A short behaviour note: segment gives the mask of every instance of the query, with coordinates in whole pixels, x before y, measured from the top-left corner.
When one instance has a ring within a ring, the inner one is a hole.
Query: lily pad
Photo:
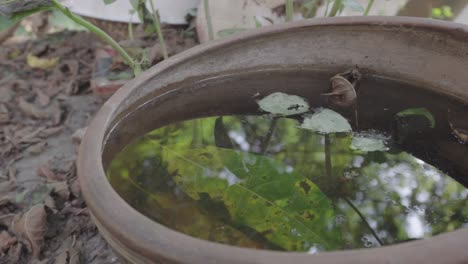
[[[361,134],[353,137],[350,148],[354,150],[357,150],[367,152],[380,151],[384,151],[388,150],[385,143],[385,139],[383,136],[371,134]]]
[[[325,134],[334,133],[351,132],[352,129],[348,121],[342,116],[338,113],[332,110],[324,108],[318,108],[315,113],[311,115],[305,116],[303,123],[299,126],[302,128]]]
[[[300,114],[309,111],[309,105],[307,101],[303,98],[299,96],[295,95],[291,95],[284,93],[280,92],[276,92],[269,95],[257,102],[259,105],[261,110],[274,114],[286,116],[289,115]]]
[[[424,108],[409,108],[397,113],[396,116],[401,117],[416,115],[417,116],[422,116],[426,118],[430,123],[431,128],[434,128],[436,123],[435,119],[431,112],[428,109]]]

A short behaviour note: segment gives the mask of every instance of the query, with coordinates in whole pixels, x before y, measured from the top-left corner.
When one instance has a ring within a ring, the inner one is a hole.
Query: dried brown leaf
[[[39,108],[35,105],[27,101],[22,97],[20,97],[18,101],[18,106],[21,111],[25,114],[31,117],[38,119],[45,119],[49,118],[49,114],[46,111]]]
[[[44,205],[51,209],[55,214],[57,211],[55,201],[50,195],[47,195],[43,200]]]
[[[4,230],[0,232],[0,256],[4,256],[5,253],[9,248],[17,243],[17,239],[14,236],[10,235],[7,231]]]
[[[18,217],[13,221],[11,230],[19,237],[25,240],[29,246],[31,250],[32,254],[34,258],[38,258],[44,241],[44,236],[46,232],[47,226],[47,215],[43,204],[37,204],[29,209],[27,212],[20,217]]]
[[[81,255],[80,251],[79,246],[74,246],[76,247],[72,247],[69,252],[69,259],[68,264],[80,264],[81,262],[81,260],[80,255]]]
[[[80,256],[80,247],[81,247],[80,243],[79,243],[75,245],[75,239],[73,236],[73,241],[71,237],[69,237],[64,243],[60,250],[62,251],[55,259],[54,264],[77,264],[81,263]]]
[[[63,174],[59,174],[54,172],[50,167],[49,163],[46,163],[38,167],[36,171],[38,176],[43,177],[49,180],[56,181],[61,181],[65,180]]]
[[[39,104],[39,105],[43,107],[48,105],[50,102],[50,97],[41,89],[37,89],[35,90],[37,95],[37,100]]]
[[[62,181],[60,182],[53,182],[48,184],[49,187],[51,187],[53,193],[57,195],[62,198],[62,199],[67,200],[70,198],[70,191],[69,189],[68,184],[66,181]]]
[[[69,263],[68,261],[69,257],[69,253],[68,251],[64,251],[58,255],[55,259],[54,264],[67,264]]]
[[[77,178],[76,178],[71,182],[70,186],[71,194],[72,192],[75,197],[80,197],[81,195],[81,189],[80,184]]]
[[[17,243],[14,246],[10,247],[9,251],[8,249],[8,256],[5,258],[6,262],[4,263],[19,263],[23,246],[21,243]]]
[[[25,151],[25,152],[33,155],[37,155],[42,153],[47,147],[47,143],[46,141],[42,141],[28,147]]]
[[[39,137],[43,138],[47,138],[48,137],[56,134],[60,132],[64,129],[64,126],[54,126],[56,127],[51,127],[43,130],[39,133]]]
[[[0,102],[5,103],[7,103],[14,99],[15,94],[13,90],[11,85],[3,84],[5,85],[0,85]]]
[[[43,141],[38,136],[41,131],[45,129],[45,127],[26,127],[16,132],[15,133],[12,142],[16,145],[23,143],[29,144],[33,144]]]
[[[5,181],[0,182],[0,196],[2,196],[8,193],[16,188],[16,181],[13,179],[9,179],[11,180]]]
[[[9,122],[11,117],[10,118],[10,113],[8,109],[5,105],[6,104],[0,104],[0,124],[3,124]]]
[[[82,139],[84,136],[86,132],[87,127],[84,127],[77,130],[73,133],[72,138],[73,143],[80,144]]]

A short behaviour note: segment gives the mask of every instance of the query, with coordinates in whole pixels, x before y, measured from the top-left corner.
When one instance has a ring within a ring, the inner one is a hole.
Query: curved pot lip
[[[457,244],[468,244],[468,228],[418,241],[388,246],[381,248],[327,252],[316,255],[304,253],[249,249],[206,241],[180,233],[151,220],[128,205],[111,186],[107,179],[102,163],[102,155],[106,134],[118,110],[119,106],[132,91],[147,82],[153,77],[186,61],[201,56],[206,52],[223,48],[232,44],[261,36],[273,34],[293,29],[321,26],[348,26],[371,25],[386,27],[400,27],[406,29],[416,28],[442,31],[455,37],[468,39],[468,27],[461,24],[422,18],[404,17],[374,17],[349,17],[317,18],[254,30],[194,47],[156,65],[117,91],[101,108],[89,126],[81,144],[77,163],[79,179],[84,197],[96,223],[121,244],[125,244],[125,247],[149,260],[160,258],[162,251],[167,259],[175,262],[202,263],[217,263],[221,260],[227,263],[283,263],[292,257],[298,263],[307,263],[312,260],[329,262],[368,263],[383,262],[385,257],[392,253],[394,260],[402,260],[414,254],[414,250],[433,249],[424,260],[430,260],[430,256],[440,255],[443,249],[448,253],[462,253]],[[468,253],[464,253],[464,260],[468,259]],[[373,256],[369,259],[364,255]]]

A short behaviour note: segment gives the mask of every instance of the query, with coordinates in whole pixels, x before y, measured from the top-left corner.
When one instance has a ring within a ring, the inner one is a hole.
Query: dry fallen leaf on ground
[[[17,243],[17,239],[13,236],[9,234],[6,230],[4,230],[0,232],[0,256],[4,256],[6,251],[12,246]]]
[[[74,246],[74,248],[71,244],[68,249],[64,251],[58,256],[56,258],[54,264],[79,264],[81,263],[80,256],[80,250],[78,245]]]
[[[0,124],[9,122],[10,120],[10,113],[8,109],[5,105],[6,104],[0,104]]]
[[[39,119],[47,119],[49,116],[49,114],[45,111],[39,108],[33,104],[27,101],[22,97],[20,97],[18,101],[18,106],[21,111],[27,115],[34,118]]]
[[[46,232],[47,226],[47,215],[43,204],[37,204],[29,209],[27,212],[20,217],[18,217],[13,221],[11,230],[18,236],[24,239],[27,244],[30,248],[34,257],[38,259],[44,240],[44,236]]]
[[[35,68],[39,69],[48,70],[52,69],[58,64],[59,60],[59,58],[58,57],[50,58],[40,58],[32,54],[28,54],[27,59],[27,63],[31,68]]]
[[[53,182],[48,184],[48,186],[52,189],[52,193],[54,193],[60,197],[65,200],[68,200],[70,196],[70,191],[68,185],[66,181],[61,181],[63,182]]]
[[[6,261],[3,263],[19,263],[23,246],[21,243],[16,243],[16,244],[10,247],[8,251],[8,254],[5,259],[1,259]]]
[[[72,136],[72,141],[77,144],[80,144],[82,139],[84,136],[86,132],[87,127],[82,127],[84,128],[81,128],[75,131]]]
[[[47,147],[47,143],[46,141],[42,141],[28,147],[25,151],[25,153],[28,153],[32,155],[37,155],[42,153]]]
[[[64,175],[62,174],[56,173],[50,168],[50,164],[48,163],[46,163],[38,167],[36,171],[38,176],[43,177],[49,180],[56,181],[61,181],[65,180]]]
[[[50,102],[50,98],[42,89],[36,88],[38,89],[35,89],[37,95],[37,99],[39,103],[42,107],[47,106]]]

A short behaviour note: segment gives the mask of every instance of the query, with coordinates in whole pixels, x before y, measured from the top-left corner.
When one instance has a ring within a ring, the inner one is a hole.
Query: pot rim
[[[102,163],[102,156],[104,143],[111,124],[118,113],[119,106],[132,91],[148,82],[151,78],[208,52],[224,48],[233,44],[258,37],[306,27],[331,26],[359,26],[357,25],[426,29],[441,31],[455,38],[468,39],[468,26],[449,22],[421,18],[403,17],[374,17],[348,17],[318,18],[258,29],[197,46],[172,57],[156,65],[122,87],[104,104],[88,127],[80,147],[78,159],[78,176],[83,194],[94,220],[107,241],[116,248],[124,249],[130,253],[119,252],[127,258],[138,263],[146,263],[165,258],[168,262],[183,263],[284,263],[290,261],[297,263],[308,263],[312,261],[331,263],[376,263],[388,261],[390,256],[396,263],[408,261],[408,257],[415,261],[428,261],[432,262],[436,259],[442,260],[442,256],[457,256],[449,263],[462,263],[468,259],[468,255],[463,248],[463,244],[468,244],[468,228],[463,229],[418,241],[386,246],[381,248],[326,252],[315,255],[304,253],[249,249],[207,241],[186,235],[157,223],[137,211],[125,202],[112,187],[108,181]],[[424,255],[414,258],[417,250]]]

